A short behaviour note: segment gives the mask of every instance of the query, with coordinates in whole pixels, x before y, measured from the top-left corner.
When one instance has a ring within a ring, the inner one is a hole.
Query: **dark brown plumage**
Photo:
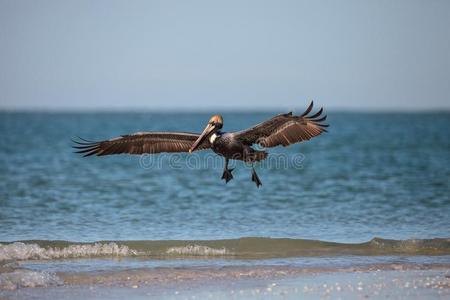
[[[97,155],[98,156],[127,153],[130,154],[139,154],[150,153],[154,154],[164,152],[188,152],[193,143],[199,138],[199,134],[180,132],[139,132],[132,134],[123,136],[104,141],[98,142],[89,141],[79,138],[83,141],[73,141],[78,145],[73,147],[80,150],[75,153],[81,153],[85,156]],[[210,147],[209,143],[205,142],[200,145],[198,150],[206,149]]]
[[[82,139],[75,141],[76,152],[88,156],[95,155],[100,156],[125,153],[132,154],[142,154],[147,153],[154,154],[164,152],[189,152],[206,149],[210,149],[225,158],[225,166],[222,178],[227,182],[233,178],[231,173],[232,169],[228,169],[228,163],[230,159],[242,160],[252,164],[267,157],[267,152],[255,150],[250,146],[258,144],[264,147],[286,146],[311,139],[326,131],[327,124],[321,123],[326,120],[326,115],[322,116],[323,108],[312,115],[313,101],[302,115],[296,116],[291,113],[281,114],[248,129],[236,132],[220,132],[224,122],[220,115],[213,116],[201,134],[181,132],[141,132],[112,139],[98,142],[89,141]],[[259,188],[261,183],[254,169],[252,167],[252,179]]]
[[[323,111],[323,107],[316,113],[310,116],[308,116],[314,106],[312,101],[307,109],[302,115],[298,116],[293,115],[292,112],[278,115],[253,127],[236,133],[236,137],[244,143],[248,145],[259,144],[264,147],[274,147],[279,145],[286,146],[310,139],[321,134],[322,132],[326,132],[326,128],[330,125],[320,123],[326,120],[327,116],[320,117]]]

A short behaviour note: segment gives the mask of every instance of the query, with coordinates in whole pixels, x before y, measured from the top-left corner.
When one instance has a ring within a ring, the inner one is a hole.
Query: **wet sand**
[[[369,266],[338,268],[304,268],[280,266],[242,267],[238,266],[228,267],[174,268],[160,268],[114,271],[103,271],[75,273],[56,273],[61,282],[47,287],[22,288],[0,291],[0,299],[129,299],[258,299],[262,298],[279,299],[321,299],[325,298],[338,299],[445,299],[450,297],[450,264],[429,264],[425,265],[405,264],[382,264]]]

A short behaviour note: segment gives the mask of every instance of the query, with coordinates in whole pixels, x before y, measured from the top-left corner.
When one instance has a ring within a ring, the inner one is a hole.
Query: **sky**
[[[0,0],[0,110],[206,110],[215,109],[242,110],[303,109],[311,99],[331,110],[450,110],[450,0],[330,1],[118,1],[104,0],[48,1]]]

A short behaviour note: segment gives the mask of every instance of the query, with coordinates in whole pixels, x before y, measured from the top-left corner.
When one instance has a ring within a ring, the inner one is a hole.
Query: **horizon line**
[[[190,108],[180,107],[176,108],[162,107],[153,108],[147,107],[63,107],[31,107],[27,108],[21,107],[0,107],[0,113],[206,113],[216,111],[220,111],[226,113],[260,113],[287,112],[291,111],[298,112],[302,112],[306,107],[289,107],[281,106],[279,107],[267,107],[254,109],[250,107],[242,107],[238,108],[222,107],[196,108]],[[450,113],[450,107],[418,108],[414,107],[409,108],[401,107],[329,107],[323,106],[327,112],[336,113]],[[317,105],[317,108],[322,107],[322,105]]]

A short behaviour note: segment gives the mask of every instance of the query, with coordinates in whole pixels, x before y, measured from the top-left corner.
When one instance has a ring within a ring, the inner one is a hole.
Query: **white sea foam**
[[[25,287],[46,287],[52,285],[59,285],[64,283],[59,277],[54,274],[47,272],[42,272],[27,270],[16,270],[8,273],[0,273],[0,290],[14,290],[18,288]]]
[[[222,248],[218,249],[205,246],[197,245],[186,245],[188,246],[176,247],[171,247],[167,249],[166,253],[169,254],[183,255],[202,256],[217,256],[229,255],[233,254],[229,252],[226,248]]]
[[[15,242],[10,244],[0,244],[0,261],[11,260],[47,259],[70,258],[77,258],[95,256],[129,256],[138,255],[137,251],[131,249],[127,246],[114,243],[76,244],[62,248],[54,247],[42,247],[36,244],[27,244],[20,242]]]

